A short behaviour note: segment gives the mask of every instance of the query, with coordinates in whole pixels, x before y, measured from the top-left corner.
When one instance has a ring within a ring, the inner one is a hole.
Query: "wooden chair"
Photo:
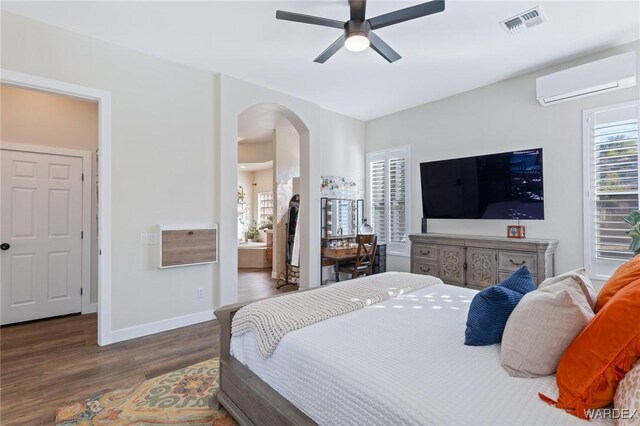
[[[377,237],[374,235],[358,235],[356,239],[358,244],[355,262],[339,266],[339,272],[343,272],[351,274],[352,278],[356,278],[362,275],[371,275],[377,246]]]

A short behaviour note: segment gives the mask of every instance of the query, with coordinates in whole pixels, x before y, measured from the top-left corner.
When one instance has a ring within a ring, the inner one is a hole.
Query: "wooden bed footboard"
[[[231,356],[230,352],[231,330],[231,324],[233,317],[237,311],[248,303],[238,303],[225,306],[215,310],[215,314],[220,324],[220,389],[217,396],[219,402],[241,426],[248,425],[279,425],[304,426],[317,424],[256,375],[248,368]]]

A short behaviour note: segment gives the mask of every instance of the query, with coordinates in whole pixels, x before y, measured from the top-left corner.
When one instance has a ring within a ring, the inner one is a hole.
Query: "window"
[[[389,254],[402,255],[409,255],[410,247],[408,237],[410,230],[410,148],[406,146],[367,154],[367,165],[369,208],[370,223],[374,228],[379,244],[387,244],[387,250]]]
[[[638,101],[584,111],[583,118],[584,156],[585,166],[584,180],[585,194],[584,200],[585,252],[585,261],[589,274],[597,278],[606,278],[612,274],[618,266],[633,255],[629,248],[630,239],[626,233],[631,227],[623,220],[630,212],[639,208],[638,183],[638,137],[639,101]]]
[[[263,192],[258,194],[258,226],[264,225],[270,222],[269,215],[273,217],[274,207],[273,196],[273,192]]]

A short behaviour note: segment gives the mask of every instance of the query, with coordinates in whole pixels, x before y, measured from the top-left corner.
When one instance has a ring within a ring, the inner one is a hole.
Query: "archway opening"
[[[308,243],[308,236],[296,230],[297,211],[291,204],[292,199],[299,199],[301,174],[300,157],[302,138],[308,135],[308,130],[297,115],[281,105],[269,103],[260,103],[247,108],[238,115],[238,129],[237,140],[238,146],[237,213],[238,302],[245,302],[270,296],[282,292],[296,290],[299,286],[300,269],[308,266],[302,264],[298,250],[294,250],[294,241],[298,247]]]

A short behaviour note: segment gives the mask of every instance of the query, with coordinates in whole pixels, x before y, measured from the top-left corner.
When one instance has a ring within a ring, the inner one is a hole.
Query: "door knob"
[[[0,243],[0,250],[8,250],[10,248],[10,244],[6,243],[2,243],[1,245]]]

